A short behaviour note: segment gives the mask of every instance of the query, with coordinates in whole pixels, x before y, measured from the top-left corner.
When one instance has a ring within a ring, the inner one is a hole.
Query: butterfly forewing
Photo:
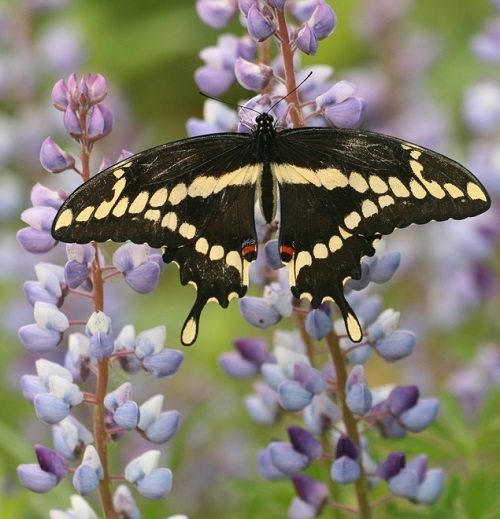
[[[369,132],[326,128],[301,128],[276,133],[269,114],[260,114],[253,134],[225,133],[186,139],[154,148],[129,158],[97,175],[78,189],[65,201],[54,221],[53,236],[60,241],[83,243],[91,241],[131,241],[164,248],[164,261],[179,264],[181,283],[194,285],[197,290],[196,301],[183,327],[182,342],[190,345],[197,337],[200,313],[207,302],[213,300],[225,308],[232,297],[242,297],[247,291],[249,264],[258,257],[253,204],[257,195],[267,223],[272,223],[278,200],[276,186],[279,193],[279,239],[281,259],[288,264],[291,291],[298,298],[307,298],[315,308],[326,300],[334,300],[342,313],[349,336],[355,341],[362,340],[362,328],[344,296],[343,286],[347,278],[360,278],[362,257],[374,255],[373,243],[382,235],[410,224],[451,218],[460,219],[482,213],[491,205],[486,191],[472,174],[459,164],[439,154],[395,138]]]

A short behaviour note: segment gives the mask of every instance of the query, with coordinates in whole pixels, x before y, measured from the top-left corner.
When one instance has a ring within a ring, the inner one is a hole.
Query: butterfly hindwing
[[[389,234],[397,227],[451,218],[460,219],[483,212],[489,205],[489,197],[472,174],[459,164],[439,154],[398,139],[370,132],[324,128],[306,128],[278,133],[273,169],[280,190],[280,248],[282,260],[289,265],[291,290],[297,298],[307,298],[315,309],[325,300],[334,299],[343,316],[351,340],[359,341],[363,334],[357,318],[345,299],[343,285],[348,278],[359,279],[361,272],[360,262],[364,256],[371,256],[376,252],[372,244],[383,234]]]
[[[130,240],[136,243],[147,243],[153,247],[165,247],[164,260],[179,265],[181,282],[195,286],[197,293],[196,302],[184,326],[182,339],[185,344],[191,344],[196,339],[199,315],[207,302],[213,300],[226,308],[230,298],[244,296],[248,285],[248,264],[257,256],[254,210],[256,179],[260,166],[255,161],[252,136],[241,134],[228,134],[186,139],[154,148],[129,158],[90,179],[74,192],[63,204],[53,225],[53,236],[61,241],[82,243],[111,240],[119,242]]]

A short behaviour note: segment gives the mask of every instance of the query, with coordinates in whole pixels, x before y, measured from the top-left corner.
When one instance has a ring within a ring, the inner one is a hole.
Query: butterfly
[[[374,242],[395,229],[436,220],[461,219],[482,213],[490,207],[490,198],[481,183],[465,167],[438,153],[387,135],[351,129],[307,127],[277,131],[272,115],[266,112],[257,115],[252,133],[220,133],[189,138],[161,145],[134,155],[96,175],[76,189],[63,203],[54,220],[52,234],[55,239],[65,242],[87,243],[91,241],[129,241],[163,249],[163,261],[179,265],[181,283],[194,285],[198,294],[181,332],[181,343],[190,346],[197,338],[201,311],[210,300],[226,308],[232,298],[245,296],[249,283],[249,268],[258,253],[254,206],[257,202],[265,222],[273,223],[279,213],[279,251],[281,259],[288,267],[291,292],[298,299],[307,299],[315,309],[324,301],[333,300],[341,311],[350,340],[360,342],[363,336],[362,327],[344,295],[345,280],[360,278],[362,257],[375,255]]]

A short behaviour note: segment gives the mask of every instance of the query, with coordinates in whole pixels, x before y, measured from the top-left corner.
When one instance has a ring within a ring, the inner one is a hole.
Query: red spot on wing
[[[292,259],[295,254],[295,250],[292,246],[281,245],[280,248],[280,254],[283,261],[288,261]]]

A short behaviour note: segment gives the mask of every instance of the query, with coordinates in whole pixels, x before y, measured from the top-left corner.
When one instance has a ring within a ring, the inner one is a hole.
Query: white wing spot
[[[326,259],[328,256],[328,249],[326,245],[322,243],[318,243],[314,246],[313,251],[313,256],[317,259]]]
[[[149,198],[149,193],[146,191],[141,191],[135,198],[129,207],[128,211],[132,214],[138,214],[142,212],[145,208]]]
[[[459,188],[455,185],[450,183],[445,183],[443,186],[444,188],[449,194],[452,198],[459,198],[464,196],[464,192]]]
[[[202,237],[197,240],[197,241],[195,245],[195,250],[201,254],[206,255],[209,249],[209,244],[207,240]]]
[[[334,253],[342,248],[343,244],[342,239],[338,236],[335,235],[331,237],[329,241],[329,245],[328,245],[331,252]]]
[[[151,197],[149,201],[150,206],[155,207],[160,207],[164,205],[166,203],[168,195],[168,191],[167,188],[163,187],[163,188],[158,189]]]
[[[405,198],[410,196],[410,192],[406,186],[396,177],[391,176],[388,180],[389,184],[389,186],[394,195],[401,198]]]
[[[89,220],[93,213],[96,207],[92,206],[87,206],[76,216],[75,220],[78,222],[85,222]]]
[[[475,184],[471,182],[470,181],[467,185],[467,193],[469,197],[475,200],[481,200],[485,202],[487,202],[487,198],[484,192],[480,187]]]
[[[174,212],[167,212],[162,219],[161,224],[162,227],[165,227],[172,231],[176,231],[178,223],[178,219],[176,213]]]
[[[353,172],[349,177],[349,185],[356,191],[360,193],[364,193],[365,192],[369,189],[369,185],[365,179],[361,174],[357,172]]]
[[[193,225],[186,222],[184,222],[179,226],[179,230],[178,231],[180,235],[187,239],[193,239],[196,234],[196,227]]]
[[[363,217],[368,218],[378,213],[378,208],[375,203],[370,200],[364,200],[362,204],[361,210],[362,210]]]
[[[393,197],[389,195],[383,195],[378,198],[378,202],[381,208],[387,207],[395,203],[395,201]]]
[[[380,194],[387,192],[388,188],[387,184],[386,183],[383,179],[376,175],[370,175],[369,179],[369,183],[370,187],[375,193]]]
[[[353,229],[358,226],[361,221],[361,217],[359,213],[355,211],[354,211],[347,215],[344,220],[344,223],[347,228],[352,230]]]
[[[175,206],[181,202],[187,197],[188,193],[187,186],[183,183],[179,183],[173,188],[172,189],[168,198],[168,200],[171,204]]]
[[[225,253],[224,248],[220,245],[213,245],[210,249],[209,256],[210,260],[214,261],[219,260],[223,258]]]

